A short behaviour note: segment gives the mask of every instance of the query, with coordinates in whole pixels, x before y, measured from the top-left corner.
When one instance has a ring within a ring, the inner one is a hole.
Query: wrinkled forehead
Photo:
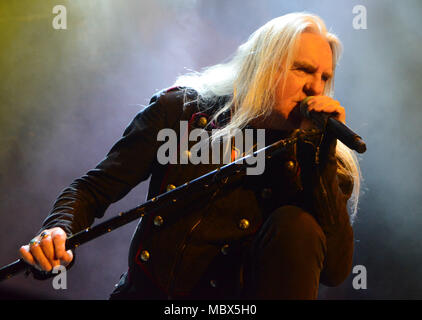
[[[333,71],[333,57],[332,50],[328,41],[326,38],[319,34],[310,32],[304,32],[299,36],[293,59],[294,61],[301,60],[314,64],[319,69],[322,71]]]

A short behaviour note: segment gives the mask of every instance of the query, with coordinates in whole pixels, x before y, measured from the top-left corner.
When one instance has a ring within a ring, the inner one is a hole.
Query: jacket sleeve
[[[151,167],[156,157],[157,143],[157,134],[160,129],[166,126],[167,116],[165,106],[156,95],[151,100],[150,104],[143,110],[137,114],[133,120],[125,130],[121,139],[116,142],[103,160],[94,168],[81,177],[76,179],[66,188],[60,194],[56,200],[51,211],[43,223],[41,230],[57,227],[63,228],[68,236],[78,232],[91,225],[95,218],[101,218],[108,206],[124,197],[131,189],[150,176]]]
[[[353,232],[347,208],[347,202],[350,197],[353,190],[353,179],[341,170],[342,162],[335,156],[337,140],[326,134],[322,140],[320,147],[320,160],[317,164],[315,160],[316,152],[315,144],[310,144],[304,143],[298,144],[298,160],[301,166],[301,174],[305,198],[310,210],[316,218],[325,234],[326,238],[326,251],[324,265],[321,274],[320,280],[324,285],[331,286],[336,286],[342,283],[350,273],[352,265],[353,255]]]

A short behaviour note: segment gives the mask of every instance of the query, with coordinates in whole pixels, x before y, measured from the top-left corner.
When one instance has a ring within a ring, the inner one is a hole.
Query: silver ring
[[[43,231],[40,236],[40,240],[41,240],[48,236],[50,234],[46,231]]]
[[[32,246],[36,244],[39,245],[40,242],[39,239],[35,238],[34,237],[31,241],[30,239],[29,246]]]

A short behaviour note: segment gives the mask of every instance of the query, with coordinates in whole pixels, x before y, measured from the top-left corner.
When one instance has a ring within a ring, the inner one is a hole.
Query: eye
[[[311,74],[313,73],[312,70],[307,69],[307,68],[300,67],[293,70],[300,71],[300,73]]]
[[[328,76],[322,76],[322,80],[325,82],[326,82],[331,78]]]

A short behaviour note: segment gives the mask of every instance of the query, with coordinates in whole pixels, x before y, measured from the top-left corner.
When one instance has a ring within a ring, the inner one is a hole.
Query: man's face
[[[333,69],[332,62],[332,52],[329,44],[327,40],[321,36],[313,33],[302,33],[299,39],[298,49],[295,54],[291,68],[287,71],[285,87],[283,92],[282,83],[280,83],[276,93],[276,103],[274,109],[277,118],[283,122],[282,128],[287,129],[297,128],[299,124],[297,115],[298,109],[297,107],[299,102],[308,96],[318,96],[323,94],[325,85],[332,76]],[[295,112],[291,113],[294,108]]]

